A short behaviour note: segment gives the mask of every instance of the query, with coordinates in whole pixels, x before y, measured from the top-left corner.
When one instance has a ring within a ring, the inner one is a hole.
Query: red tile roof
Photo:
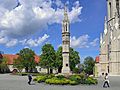
[[[95,62],[98,63],[99,63],[99,57],[98,55],[95,59]]]
[[[3,57],[7,58],[8,62],[8,64],[13,64],[13,60],[18,58],[19,55],[6,54],[3,54]],[[39,63],[40,59],[39,56],[35,56],[35,62],[38,63]]]
[[[35,56],[35,62],[38,63],[39,63],[40,59],[40,57],[39,56]]]

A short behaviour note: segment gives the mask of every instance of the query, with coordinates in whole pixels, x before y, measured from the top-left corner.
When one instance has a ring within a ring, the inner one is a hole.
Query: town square
[[[101,86],[103,82],[102,83],[102,79],[100,79],[98,85],[75,85],[77,86],[64,85],[60,86],[62,85],[47,85],[43,83],[37,83],[33,82],[33,85],[28,85],[27,82],[27,76],[23,77],[19,76],[14,76],[6,74],[4,75],[0,75],[0,90],[67,90],[65,89],[74,90],[119,90],[120,86],[120,77],[110,77],[111,83],[111,87],[109,88],[102,88],[102,86]]]
[[[114,90],[120,90],[120,0],[98,0],[100,1],[92,0],[31,0],[1,0],[0,3],[0,90],[62,90],[67,90],[65,89],[74,90],[101,90],[105,89]]]

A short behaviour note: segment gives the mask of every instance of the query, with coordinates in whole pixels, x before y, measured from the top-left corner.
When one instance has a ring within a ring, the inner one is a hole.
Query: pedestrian
[[[109,87],[111,86],[109,84],[108,73],[106,73],[104,78],[104,82],[103,87],[106,88],[106,83],[108,88]]]
[[[32,77],[32,75],[30,74],[28,74],[28,81],[29,79],[28,84],[31,85]]]

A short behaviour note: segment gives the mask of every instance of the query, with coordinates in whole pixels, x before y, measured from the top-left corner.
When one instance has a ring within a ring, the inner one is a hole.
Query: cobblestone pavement
[[[63,85],[64,86],[58,85],[49,85],[42,83],[38,84],[40,83],[36,83],[32,82],[34,84],[32,85],[28,85],[27,82],[27,76],[17,76],[6,74],[0,74],[0,90],[120,90],[120,77],[110,77],[110,83],[111,87],[109,88],[102,88],[102,79],[99,78],[99,84],[97,85],[89,85],[91,86],[87,85],[79,85],[73,86],[65,85],[67,86]]]

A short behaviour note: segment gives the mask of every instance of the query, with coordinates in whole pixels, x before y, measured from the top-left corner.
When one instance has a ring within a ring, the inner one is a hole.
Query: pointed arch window
[[[66,32],[68,28],[67,27],[67,22],[66,25]]]
[[[112,6],[110,1],[109,5],[110,11],[110,19],[112,16]]]
[[[118,16],[119,14],[119,0],[116,0],[116,5]]]

